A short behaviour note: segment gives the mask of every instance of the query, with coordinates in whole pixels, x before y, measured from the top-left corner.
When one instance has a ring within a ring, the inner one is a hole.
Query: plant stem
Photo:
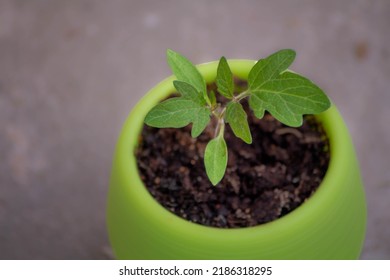
[[[221,105],[219,102],[216,107],[212,110],[212,114],[218,119],[224,118],[225,113],[226,109],[225,107],[221,107]]]
[[[214,138],[222,136],[223,137],[225,125],[224,119],[222,117],[220,120],[219,118],[216,128]]]
[[[223,137],[225,125],[224,116],[225,118],[226,107],[221,107],[220,103],[219,102],[213,111],[212,109],[212,114],[216,117],[218,121],[217,124],[215,131],[215,136],[213,137],[218,137],[222,136]],[[238,95],[233,97],[233,101],[238,103],[243,99],[249,96],[251,91],[247,90],[245,91],[244,91]]]
[[[215,117],[216,117],[218,121],[217,124],[215,131],[215,133],[214,137],[216,137],[224,134],[224,130],[225,126],[224,117],[226,109],[225,107],[219,112],[213,112]]]
[[[249,90],[245,90],[247,91],[244,91],[238,95],[234,97],[233,96],[233,100],[236,102],[240,102],[243,99],[249,96],[250,95],[250,91]]]

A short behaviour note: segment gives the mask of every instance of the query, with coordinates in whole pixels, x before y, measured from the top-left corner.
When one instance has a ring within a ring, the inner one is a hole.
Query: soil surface
[[[261,121],[249,113],[248,118],[253,140],[251,146],[235,137],[228,124],[225,130],[225,137],[228,148],[228,163],[226,173],[222,181],[215,187],[210,183],[205,172],[203,158],[205,147],[214,134],[214,128],[212,124],[196,139],[191,138],[190,126],[179,129],[160,129],[144,126],[136,154],[140,175],[152,196],[168,210],[183,218],[196,223],[214,227],[226,228],[249,227],[269,222],[279,218],[294,210],[313,194],[323,179],[329,163],[329,144],[321,126],[313,117],[305,116],[303,125],[298,128],[286,127],[267,113]],[[249,111],[245,102],[242,105]]]

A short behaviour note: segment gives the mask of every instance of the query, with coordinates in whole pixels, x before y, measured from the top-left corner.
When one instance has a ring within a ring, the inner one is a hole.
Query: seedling
[[[204,162],[207,175],[213,185],[219,184],[225,174],[228,157],[227,146],[224,138],[225,124],[229,124],[234,134],[248,144],[252,144],[252,138],[247,119],[247,115],[241,104],[242,99],[248,98],[249,107],[257,118],[262,119],[266,110],[283,124],[293,127],[297,127],[302,125],[304,114],[319,114],[330,107],[330,101],[323,91],[308,79],[293,72],[287,70],[295,58],[295,51],[290,49],[284,49],[258,61],[249,72],[248,79],[248,87],[245,91],[236,93],[232,72],[225,57],[221,58],[218,65],[216,81],[218,92],[230,101],[225,105],[218,103],[213,91],[208,92],[204,78],[193,64],[186,58],[178,53],[171,50],[167,50],[167,59],[170,66],[177,79],[172,83],[181,96],[170,98],[156,105],[146,116],[145,123],[150,126],[161,128],[180,128],[192,123],[191,135],[195,138],[199,136],[211,121],[211,117],[216,118],[215,136],[206,146],[204,157]]]

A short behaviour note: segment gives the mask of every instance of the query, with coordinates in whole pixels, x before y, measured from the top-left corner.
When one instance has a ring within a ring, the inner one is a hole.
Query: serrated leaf
[[[193,123],[191,134],[193,138],[200,135],[210,121],[210,109],[206,107],[206,103],[202,96],[197,91],[194,87],[187,83],[175,80],[174,85],[182,97],[171,98],[156,105],[147,115],[145,119],[146,124],[153,127],[164,128],[164,127],[177,128],[183,127],[191,123]]]
[[[255,115],[258,119],[262,119],[265,113],[265,103],[260,98],[256,98],[256,96],[252,95],[251,95],[249,99],[249,107],[251,108]]]
[[[229,99],[233,99],[234,89],[234,85],[233,76],[229,66],[225,57],[221,57],[221,58],[218,65],[217,73],[216,82],[218,89],[219,92],[224,96]]]
[[[233,132],[236,136],[237,137],[241,139],[248,144],[252,144],[252,138],[250,130],[247,119],[247,115],[242,106],[240,103],[234,102],[233,101],[228,103],[226,110],[226,122],[228,122],[233,131]]]
[[[194,102],[190,100],[183,99],[183,98],[178,97],[176,98],[171,98],[156,105],[147,115],[145,119],[145,123],[150,126],[155,127],[161,128],[165,127],[178,128],[188,125],[193,117],[194,109]]]
[[[254,66],[251,70],[248,76],[248,84],[250,90],[255,90],[260,87],[266,82],[274,78],[278,77],[280,73],[284,71],[291,65],[295,58],[296,54],[294,50],[288,49],[283,49],[271,55],[264,59],[260,59]]]
[[[225,173],[226,169],[228,156],[226,143],[222,135],[220,135],[210,141],[207,145],[205,151],[204,161],[207,175],[211,182],[214,186],[218,184],[222,179]]]
[[[277,119],[286,125],[296,127],[302,125],[302,114],[318,114],[330,107],[330,101],[321,89],[309,80],[295,73],[289,72],[284,72],[277,77],[270,79],[261,85],[261,87],[251,90],[251,93],[249,105],[255,111],[267,110],[269,112]]]
[[[193,119],[190,121],[193,123],[191,131],[191,136],[194,138],[198,137],[203,131],[206,128],[210,121],[210,113],[209,109],[205,108],[201,109],[195,114]]]
[[[185,82],[191,85],[206,98],[204,99],[207,100],[207,94],[206,83],[203,77],[197,69],[190,60],[178,53],[172,50],[168,49],[167,52],[167,60],[170,67],[172,71],[178,80]]]
[[[205,106],[206,104],[206,102],[203,96],[191,85],[186,82],[180,81],[174,81],[173,83],[178,92],[182,95],[183,98],[191,100],[195,103],[201,105],[201,106]]]

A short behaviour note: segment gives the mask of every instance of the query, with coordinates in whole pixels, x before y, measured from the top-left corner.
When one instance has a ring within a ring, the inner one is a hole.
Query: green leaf
[[[252,89],[249,102],[250,107],[255,111],[256,116],[260,115],[265,110],[269,111],[275,118],[286,125],[296,127],[302,125],[302,114],[318,114],[330,107],[330,101],[321,89],[309,80],[295,73],[289,72],[284,72],[276,77],[269,79],[259,87]]]
[[[215,93],[212,89],[209,93],[210,103],[211,103],[211,107],[214,107],[217,103],[217,101]]]
[[[283,123],[290,126],[300,126],[302,123],[302,114],[316,114],[321,112],[330,107],[330,102],[322,90],[309,80],[297,74],[286,71],[295,58],[295,51],[287,49],[277,52],[264,59],[259,60],[251,70],[248,77],[249,90],[250,94],[249,105],[257,118],[262,118],[266,110],[270,112],[274,117]]]
[[[211,182],[214,186],[218,184],[222,179],[225,173],[227,164],[227,160],[228,156],[226,143],[222,135],[220,135],[210,141],[207,145],[205,151],[204,161],[207,175]]]
[[[171,98],[156,105],[147,115],[145,119],[145,123],[150,126],[155,127],[161,128],[165,127],[178,128],[183,127],[187,125],[191,122],[193,112],[194,104],[191,100],[187,100],[179,97],[175,98]]]
[[[285,49],[277,52],[271,55],[264,59],[260,59],[254,66],[251,70],[248,76],[248,80],[249,88],[251,91],[261,87],[264,83],[279,76],[279,74],[287,69],[291,65],[295,58],[296,54],[294,50],[289,49]]]
[[[258,96],[251,95],[249,99],[249,106],[253,111],[255,115],[258,119],[262,119],[265,113],[265,104],[262,99],[258,98],[256,97]]]
[[[217,86],[220,93],[224,96],[229,99],[233,98],[234,89],[234,85],[233,76],[229,66],[225,57],[221,57],[221,58],[218,65],[216,81]]]
[[[242,140],[248,144],[252,144],[252,138],[250,130],[247,119],[247,115],[242,106],[240,103],[234,102],[233,101],[228,103],[226,110],[226,122],[228,122],[234,133],[237,137],[242,139]]]
[[[192,124],[191,136],[194,138],[198,137],[203,131],[206,128],[210,121],[210,112],[208,108],[202,108],[195,112],[194,111],[195,116],[194,114],[192,121],[193,125]]]
[[[153,127],[164,128],[162,127],[179,128],[185,126],[192,122],[193,124],[191,134],[194,138],[200,135],[210,121],[210,110],[206,105],[204,98],[197,91],[194,87],[187,83],[175,80],[174,85],[181,95],[180,97],[171,98],[156,105],[147,115],[145,119],[146,124]]]
[[[206,102],[204,98],[193,86],[188,83],[181,81],[175,81],[173,82],[174,86],[177,90],[182,96],[185,99],[191,100],[195,103],[199,105],[204,106],[206,105]]]
[[[171,69],[174,74],[178,80],[185,82],[191,85],[199,92],[204,96],[205,100],[208,100],[207,93],[206,83],[203,77],[191,61],[190,61],[185,57],[178,53],[172,50],[168,49],[167,52],[167,59]]]

